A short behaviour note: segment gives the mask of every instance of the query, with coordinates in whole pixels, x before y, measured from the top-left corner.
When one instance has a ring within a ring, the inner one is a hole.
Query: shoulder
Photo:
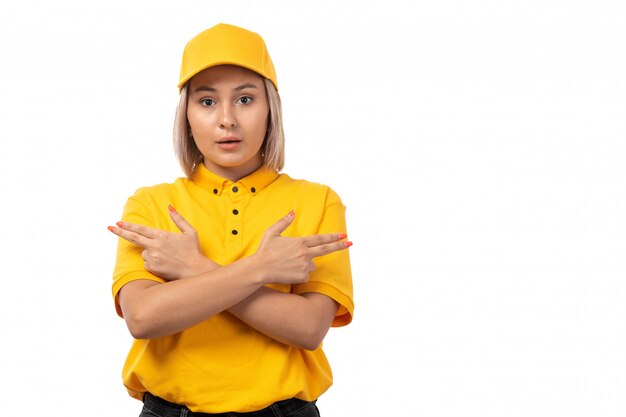
[[[318,201],[323,201],[325,205],[339,203],[341,204],[341,200],[339,196],[330,186],[312,181],[301,179],[295,179],[285,173],[281,173],[276,182],[277,187],[283,188],[291,193],[299,193],[303,198],[312,199]]]
[[[124,206],[121,221],[145,225],[161,229],[168,230],[172,225],[169,215],[168,206],[171,205],[178,208],[180,200],[187,200],[189,199],[181,196],[189,196],[189,180],[186,178],[179,178],[171,183],[162,183],[138,188],[127,200]]]
[[[156,226],[168,221],[167,207],[171,204],[176,208],[180,199],[187,200],[184,196],[189,196],[189,180],[186,178],[180,178],[171,183],[164,183],[138,188],[127,200],[123,212],[123,220],[131,222]]]
[[[191,181],[184,177],[176,179],[173,183],[162,183],[138,188],[133,195],[129,197],[129,200],[134,200],[145,203],[154,202],[158,202],[169,199],[173,196],[185,191],[188,187]]]

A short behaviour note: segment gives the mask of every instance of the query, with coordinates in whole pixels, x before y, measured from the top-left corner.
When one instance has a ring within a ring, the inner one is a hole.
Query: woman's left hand
[[[168,206],[170,216],[182,233],[175,233],[127,222],[118,222],[116,227],[111,226],[108,228],[111,232],[128,241],[144,248],[142,255],[146,270],[166,280],[175,280],[192,276],[218,268],[220,265],[203,255],[200,248],[198,235],[196,231],[173,207]]]

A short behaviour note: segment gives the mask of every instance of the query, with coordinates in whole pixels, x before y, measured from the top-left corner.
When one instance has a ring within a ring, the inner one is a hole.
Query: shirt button
[[[232,234],[235,235],[239,234],[238,233],[238,231],[236,230],[232,230]]]
[[[232,191],[236,193],[237,191],[238,193],[238,187],[236,186],[235,185],[232,189]]]
[[[218,193],[218,190],[217,189],[213,189],[213,193],[216,194]]]
[[[256,191],[255,187],[252,187],[251,190],[252,193],[255,193]]]
[[[239,213],[237,209],[233,209],[232,212],[235,216],[236,215]]]

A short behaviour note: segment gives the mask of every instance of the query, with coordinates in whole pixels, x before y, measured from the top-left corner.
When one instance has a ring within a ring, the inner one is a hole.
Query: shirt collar
[[[264,188],[275,180],[279,174],[274,170],[269,168],[261,167],[247,176],[235,182],[219,176],[210,171],[202,163],[198,163],[195,169],[192,177],[192,181],[202,188],[216,195],[220,195],[225,188],[235,184],[241,185],[253,195],[258,194]]]

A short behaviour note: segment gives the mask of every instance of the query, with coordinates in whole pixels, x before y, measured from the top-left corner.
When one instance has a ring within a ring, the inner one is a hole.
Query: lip
[[[219,139],[216,143],[220,149],[227,150],[231,150],[237,148],[242,141],[238,138],[236,137],[226,136],[228,137],[223,137]]]
[[[238,138],[233,136],[225,136],[216,141],[217,144],[224,144],[237,143],[241,142],[241,139]]]

